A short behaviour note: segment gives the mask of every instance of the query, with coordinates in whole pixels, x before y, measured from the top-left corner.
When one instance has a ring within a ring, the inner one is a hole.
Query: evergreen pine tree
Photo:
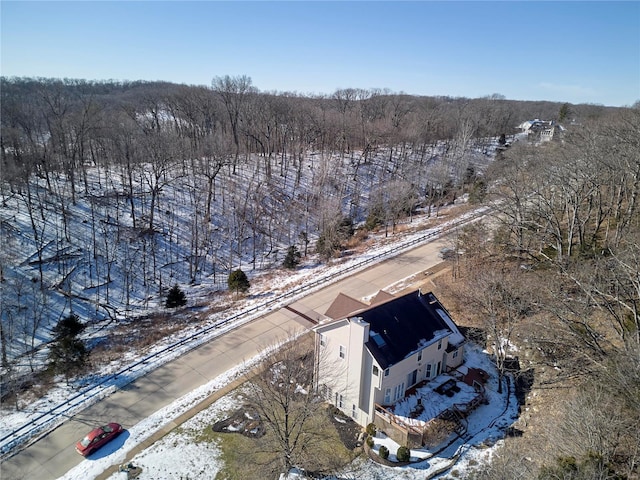
[[[558,120],[559,122],[563,122],[568,119],[569,115],[573,113],[572,112],[570,105],[568,103],[564,103],[560,108],[558,116]]]
[[[82,370],[86,364],[88,356],[88,352],[83,342],[78,336],[84,331],[85,327],[76,315],[72,314],[60,320],[53,329],[54,339],[50,346],[49,356],[48,357],[50,370],[54,373],[64,373],[67,383],[71,375]]]
[[[165,303],[166,308],[175,308],[186,305],[187,302],[185,294],[176,283],[169,291],[167,296],[166,305]]]
[[[286,257],[283,262],[283,266],[288,269],[294,269],[300,264],[301,254],[296,246],[290,246],[287,251]]]
[[[231,291],[235,292],[236,296],[240,292],[244,293],[248,291],[250,287],[250,283],[245,273],[240,269],[231,272],[228,278],[228,286]]]

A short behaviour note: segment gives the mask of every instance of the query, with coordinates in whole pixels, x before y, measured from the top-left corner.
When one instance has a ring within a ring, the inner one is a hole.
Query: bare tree
[[[538,167],[535,159],[537,153],[529,146],[523,146],[517,145],[508,152],[505,159],[495,162],[489,169],[487,174],[491,187],[488,193],[488,199],[493,209],[497,221],[508,235],[504,239],[505,245],[516,254],[525,256],[534,253],[530,249],[537,249],[539,245],[530,246],[531,229],[535,226],[531,218],[531,197],[534,192],[534,186],[531,178]]]
[[[530,315],[535,304],[535,298],[531,293],[525,280],[516,268],[495,261],[490,268],[486,261],[481,267],[468,273],[469,277],[466,283],[465,297],[469,304],[473,305],[485,329],[496,364],[499,376],[499,392],[502,392],[503,379],[507,369],[506,361],[513,351],[513,340],[520,321]]]
[[[211,210],[212,202],[216,200],[215,187],[216,179],[222,168],[232,163],[232,159],[230,147],[221,135],[210,135],[202,140],[201,155],[196,162],[199,172],[206,178],[207,186],[206,192],[207,192],[205,207],[205,220],[211,222]]]
[[[348,88],[345,89],[339,89],[335,91],[332,97],[335,103],[337,109],[340,114],[341,123],[340,124],[340,136],[337,140],[340,152],[343,156],[351,150],[351,137],[350,132],[351,128],[351,124],[348,120],[358,98],[358,89]]]
[[[314,390],[313,374],[314,370],[313,342],[310,334],[296,339],[291,339],[273,347],[260,368],[263,372],[251,379],[251,403],[275,438],[278,455],[278,472],[288,472],[293,466],[327,474],[333,464],[333,459],[324,457],[319,446],[323,441],[321,432],[316,423],[324,408],[322,400]]]
[[[233,77],[227,75],[223,77],[215,77],[212,82],[212,88],[221,99],[227,112],[235,146],[235,160],[233,164],[233,173],[235,173],[240,151],[239,126],[242,114],[246,104],[248,95],[254,91],[251,78],[245,75]]]

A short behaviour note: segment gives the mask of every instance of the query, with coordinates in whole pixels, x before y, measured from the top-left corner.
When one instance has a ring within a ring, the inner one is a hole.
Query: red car
[[[115,438],[123,431],[123,427],[117,423],[108,423],[110,424],[95,428],[76,444],[76,451],[83,456],[89,456],[102,446]]]

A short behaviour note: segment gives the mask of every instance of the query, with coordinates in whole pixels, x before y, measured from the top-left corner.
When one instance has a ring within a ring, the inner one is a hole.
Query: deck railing
[[[418,426],[407,423],[403,418],[396,415],[386,406],[374,403],[374,423],[381,428],[390,427],[395,431],[386,431],[387,435],[402,445],[407,445],[410,447],[420,447],[424,446],[424,439],[425,435],[434,421],[449,418],[457,424],[456,431],[459,435],[463,435],[466,431],[467,427],[466,422],[466,417],[484,401],[485,397],[484,387],[480,386],[477,394],[470,402],[454,404],[449,408],[430,420],[426,421],[424,425]]]

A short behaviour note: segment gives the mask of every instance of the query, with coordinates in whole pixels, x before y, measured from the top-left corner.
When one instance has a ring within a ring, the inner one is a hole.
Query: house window
[[[320,345],[322,346],[326,346],[326,336],[324,334],[320,334]]]
[[[457,350],[453,352],[452,358],[456,358],[458,356],[458,352]]]
[[[373,375],[377,376],[379,375],[379,371],[378,367],[374,365],[373,368]]]
[[[388,387],[385,391],[384,403],[386,404],[390,404],[391,402],[391,389],[389,388]]]
[[[431,364],[427,364],[426,367],[426,375],[425,375],[427,379],[429,379],[431,378],[431,374],[432,366]]]
[[[438,349],[439,351],[442,347],[442,340],[439,340],[438,345]]]
[[[394,401],[398,400],[404,396],[405,384],[403,381],[401,384],[397,385],[394,389]]]
[[[389,368],[387,368],[386,370],[385,368],[384,375],[387,376],[389,375]]]
[[[342,394],[340,394],[339,397],[339,407],[342,408],[344,407],[344,399]]]
[[[418,361],[419,363],[422,359],[422,352],[421,350],[418,354],[417,362]]]
[[[357,419],[357,411],[356,406],[354,403],[352,406],[352,418]]]
[[[407,379],[407,383],[409,386],[414,385],[417,383],[418,371],[419,370],[415,369],[408,375]]]
[[[332,391],[330,387],[329,387],[325,384],[323,384],[321,388],[322,394],[325,399],[330,402],[332,397]]]
[[[346,347],[342,345],[340,345],[339,350],[339,356],[344,359],[346,355]]]

